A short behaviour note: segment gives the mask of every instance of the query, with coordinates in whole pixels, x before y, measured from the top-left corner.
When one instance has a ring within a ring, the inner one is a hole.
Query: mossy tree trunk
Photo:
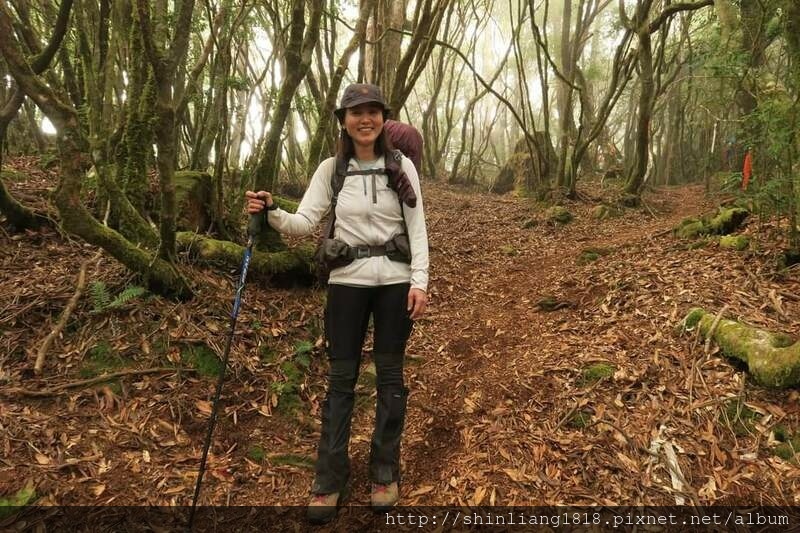
[[[786,38],[790,65],[790,86],[794,94],[791,121],[792,126],[791,130],[792,140],[789,147],[788,171],[790,187],[790,246],[792,251],[800,255],[800,238],[797,218],[800,201],[800,189],[798,185],[799,178],[795,172],[799,150],[797,130],[798,120],[798,95],[800,95],[800,4],[793,0],[785,0],[784,5],[785,26],[784,34]]]
[[[117,153],[116,166],[118,181],[134,209],[143,216],[145,212],[145,201],[149,188],[147,172],[148,162],[151,158],[153,139],[153,111],[155,107],[155,82],[152,71],[145,56],[140,27],[134,21],[136,8],[132,8],[125,20],[128,26],[129,67],[128,71],[130,78],[124,108],[125,120],[123,137]]]
[[[82,68],[88,114],[89,150],[97,174],[102,201],[98,211],[102,216],[105,212],[107,202],[110,209],[110,224],[118,229],[128,240],[154,249],[158,244],[158,238],[154,230],[143,217],[140,210],[130,201],[126,187],[118,182],[114,143],[129,141],[121,131],[124,125],[117,126],[113,109],[113,91],[116,80],[114,70],[115,58],[119,50],[120,31],[110,35],[110,24],[122,26],[125,17],[131,14],[123,12],[124,3],[116,3],[112,6],[109,0],[102,0],[98,10],[88,9],[88,5],[81,3],[76,11],[76,21],[79,27],[89,29],[79,32],[78,47]],[[143,139],[143,146],[131,146],[129,142],[125,145],[126,151],[131,150],[136,158],[148,145],[147,139]],[[134,64],[131,92],[133,102],[138,103],[136,66]],[[142,174],[138,183],[146,183],[146,173],[141,162]],[[142,194],[138,199],[142,204],[144,191],[137,191]],[[136,190],[134,178],[131,190]]]
[[[12,14],[5,0],[0,0],[0,50],[14,79],[27,96],[31,98],[54,125],[57,131],[57,142],[61,165],[60,181],[54,195],[55,203],[60,215],[62,225],[66,231],[102,248],[129,268],[143,276],[146,283],[154,292],[181,297],[189,297],[191,292],[185,280],[170,263],[154,257],[144,250],[132,244],[117,232],[104,226],[93,217],[81,202],[80,194],[84,172],[82,153],[87,144],[82,134],[77,111],[71,106],[63,102],[54,90],[37,77],[24,57],[11,24]]]
[[[173,28],[173,38],[167,50],[161,50],[161,42],[166,30],[161,26],[167,22],[160,17],[156,17],[155,26],[151,21],[149,1],[145,0],[137,0],[137,13],[146,55],[152,67],[156,85],[156,102],[157,118],[156,123],[157,163],[161,196],[160,227],[159,233],[160,241],[158,255],[170,263],[174,261],[176,250],[175,233],[176,225],[175,192],[173,177],[175,169],[177,148],[176,103],[173,98],[173,89],[179,64],[186,59],[195,0],[185,0],[176,6],[175,21]]]
[[[679,12],[690,11],[713,5],[714,0],[700,0],[694,3],[680,3],[668,5],[663,11],[654,17],[650,15],[654,4],[653,0],[638,1],[632,20],[627,17],[622,2],[620,6],[620,17],[625,27],[635,32],[639,43],[638,60],[640,75],[640,92],[637,105],[634,151],[631,165],[628,171],[624,192],[632,198],[634,203],[638,203],[648,167],[650,142],[650,125],[657,96],[654,61],[651,35],[660,30]],[[663,66],[659,60],[658,66]]]
[[[701,335],[705,338],[711,337],[719,346],[725,355],[745,363],[756,382],[763,386],[773,388],[784,388],[800,384],[800,343],[785,335],[772,333],[731,320],[721,318],[714,328],[716,316],[696,307],[690,311],[683,321],[683,328],[688,329],[698,328]]]
[[[428,179],[437,180],[443,169],[444,154],[450,134],[455,126],[454,114],[455,100],[452,96],[456,92],[456,87],[461,75],[456,73],[456,57],[448,53],[446,49],[439,48],[434,67],[431,71],[433,91],[422,114],[421,123],[422,125],[424,174]],[[460,48],[466,38],[467,30],[457,32],[451,31],[451,22],[453,18],[453,9],[448,9],[443,29],[444,35],[449,35],[456,47]],[[503,118],[507,120],[508,114],[502,113]],[[462,72],[465,67],[462,62]],[[441,119],[445,124],[439,124]]]
[[[639,38],[638,58],[640,75],[640,91],[638,101],[635,134],[634,150],[631,167],[628,171],[625,187],[625,193],[639,197],[648,165],[650,135],[650,124],[655,94],[655,88],[653,76],[653,60],[650,33],[645,30],[636,32]]]
[[[414,86],[427,65],[436,43],[436,39],[444,17],[453,0],[435,0],[418,3],[412,24],[414,29],[409,42],[403,46],[400,60],[396,64],[386,61],[383,68],[393,70],[393,83],[385,96],[388,100],[389,106],[398,117]],[[397,12],[397,19],[405,21],[405,12]]]
[[[569,189],[573,177],[570,166],[567,161],[570,154],[568,153],[570,145],[578,134],[574,119],[573,92],[574,73],[577,59],[573,54],[573,48],[578,48],[579,42],[573,43],[571,38],[572,0],[564,0],[561,25],[560,67],[563,78],[558,78],[556,93],[556,101],[558,108],[559,129],[557,149],[558,153],[558,159],[557,186]],[[579,25],[581,16],[578,12],[576,26]],[[581,38],[580,32],[576,32],[576,41]],[[578,11],[582,11],[583,5],[581,1]]]
[[[35,230],[48,222],[46,218],[20,203],[12,196],[5,186],[1,177],[0,180],[0,213],[4,214],[10,224],[20,231],[27,229]],[[4,148],[4,143],[0,140],[0,153]],[[2,163],[2,157],[0,157],[0,166]]]
[[[54,28],[48,44],[32,61],[30,67],[34,74],[40,74],[46,70],[61,45],[62,41],[67,29],[69,18],[72,8],[73,0],[63,0],[60,6]],[[13,198],[0,178],[0,212],[4,213],[11,224],[19,230],[30,229],[35,229],[48,222],[46,218],[26,207]],[[16,86],[11,92],[10,98],[5,102],[0,114],[0,168],[2,168],[2,162],[6,147],[5,143],[9,125],[14,117],[18,116],[25,99],[25,92]]]
[[[275,252],[266,252],[254,251],[248,271],[253,274],[267,276],[282,275],[289,279],[303,280],[307,282],[312,281],[313,275],[311,264],[314,248],[308,245],[303,245],[286,250]],[[194,257],[211,264],[220,264],[231,269],[236,269],[240,267],[245,248],[231,241],[211,239],[192,232],[177,232],[177,241],[179,249],[189,251]]]
[[[775,1],[753,0],[741,0],[739,4],[740,12],[741,51],[747,62],[746,67],[736,92],[736,101],[743,115],[748,115],[755,111],[758,105],[756,94],[757,77],[762,74],[761,69],[766,59],[765,53],[775,34],[768,29],[768,23],[772,18],[777,5]],[[787,4],[793,4],[791,0]]]
[[[226,188],[224,182],[225,171],[229,165],[228,158],[229,152],[230,126],[228,104],[230,90],[235,89],[231,82],[233,60],[231,51],[234,46],[234,37],[240,34],[242,25],[252,7],[243,2],[240,8],[234,16],[229,15],[229,9],[224,4],[220,11],[221,19],[218,23],[221,30],[216,40],[218,48],[214,66],[216,80],[215,85],[212,117],[216,117],[207,128],[214,143],[215,160],[213,174],[214,191],[211,205],[214,226],[221,237],[228,238],[232,235],[231,226],[225,215],[226,197]],[[231,195],[239,192],[232,187]]]
[[[285,75],[277,96],[277,102],[272,112],[269,131],[265,140],[264,148],[255,170],[254,190],[272,191],[276,182],[281,159],[281,135],[288,116],[293,98],[311,64],[312,54],[319,36],[319,30],[323,4],[321,0],[311,0],[310,5],[309,23],[307,29],[305,22],[305,0],[293,0],[290,27],[290,33],[285,52]],[[275,231],[268,228],[262,231],[257,242],[258,248],[273,249],[285,249],[285,245]]]

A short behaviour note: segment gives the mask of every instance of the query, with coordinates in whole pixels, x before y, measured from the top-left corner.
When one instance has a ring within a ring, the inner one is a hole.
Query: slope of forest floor
[[[721,249],[713,240],[697,248],[668,231],[684,217],[709,212],[715,207],[698,186],[663,188],[645,195],[648,207],[598,222],[589,215],[596,202],[567,202],[576,219],[565,226],[544,221],[543,207],[527,199],[462,191],[428,181],[423,185],[431,248],[430,312],[416,324],[408,350],[406,380],[411,392],[403,449],[403,504],[412,505],[630,505],[688,503],[800,505],[800,468],[774,454],[776,433],[800,432],[798,391],[769,391],[756,386],[714,348],[674,329],[691,306],[701,306],[714,314],[727,304],[726,316],[797,337],[800,333],[800,272],[775,268],[780,236],[779,222],[751,219],[743,231],[757,243],[746,253]],[[0,231],[0,431],[0,499],[34,486],[40,504],[85,505],[184,505],[191,502],[215,378],[189,372],[134,375],[86,388],[53,389],[106,371],[185,365],[206,346],[222,353],[236,274],[197,267],[198,297],[184,305],[147,294],[112,307],[107,303],[136,282],[117,262],[50,230],[13,234],[4,222]],[[247,287],[232,350],[232,361],[202,497],[203,504],[303,505],[311,483],[326,368],[321,327],[323,291],[305,288],[279,289],[255,279]],[[351,443],[353,504],[368,504],[367,458],[375,403],[367,342]],[[48,355],[42,379],[30,372],[36,351],[72,295],[81,262],[88,260],[89,288]],[[33,181],[8,184],[27,203],[42,205],[52,178],[24,161],[18,163]],[[560,303],[554,311],[542,311],[537,303],[548,296]],[[599,197],[606,190],[585,184],[584,194]],[[48,397],[25,397],[25,391],[52,390]],[[678,459],[669,467],[670,448]]]

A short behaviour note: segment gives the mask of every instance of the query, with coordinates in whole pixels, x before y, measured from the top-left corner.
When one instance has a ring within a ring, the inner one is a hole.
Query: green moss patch
[[[780,254],[778,262],[781,269],[790,267],[800,263],[800,250],[790,249],[784,251],[784,253]]]
[[[787,427],[779,425],[773,429],[773,433],[775,440],[779,442],[772,450],[773,454],[785,460],[797,463],[796,455],[800,450],[800,435],[794,433]]]
[[[259,349],[259,355],[260,359],[263,364],[272,364],[276,362],[278,357],[278,353],[273,347],[266,345],[262,345]]]
[[[303,368],[308,369],[311,362],[311,355],[315,345],[311,342],[303,340],[295,343],[294,352],[294,360],[296,364]]]
[[[266,453],[264,449],[259,445],[252,445],[248,450],[246,455],[248,459],[258,463],[262,462],[266,458]]]
[[[745,436],[752,435],[755,430],[755,422],[758,416],[753,410],[748,407],[739,399],[734,399],[727,402],[723,405],[723,411],[719,417],[719,422],[732,431],[736,436]]]
[[[588,386],[602,379],[606,379],[612,377],[617,370],[615,366],[605,363],[597,363],[583,369],[581,377],[579,381],[580,386]]]
[[[510,245],[502,245],[504,246],[500,246],[499,251],[504,255],[510,256],[514,256],[518,255],[518,251],[514,246]]]
[[[692,216],[681,221],[673,231],[676,236],[682,239],[694,239],[706,233],[706,228],[702,221]]]
[[[532,218],[527,220],[522,224],[522,229],[530,229],[535,227],[538,226],[539,222],[536,218]]]
[[[577,262],[580,265],[585,265],[592,262],[596,261],[602,257],[608,255],[610,251],[605,248],[599,248],[592,247],[583,249],[578,257]]]
[[[773,454],[778,457],[785,460],[790,461],[794,460],[796,454],[799,449],[794,443],[787,443],[779,443],[773,450]],[[797,444],[800,444],[798,441]]]
[[[577,411],[571,415],[567,423],[571,427],[577,429],[583,429],[591,424],[591,420],[593,415],[592,411],[585,409],[583,410]]]
[[[561,224],[568,224],[574,219],[574,215],[562,206],[553,206],[545,211],[545,216],[548,221]]]
[[[284,381],[274,382],[270,385],[271,390],[278,396],[278,409],[282,414],[293,417],[302,406],[302,401],[298,392],[305,376],[305,372],[301,364],[296,361],[284,361],[280,366],[281,371],[285,379]]]
[[[713,331],[713,338],[725,356],[744,363],[755,381],[760,385],[771,388],[784,388],[800,384],[800,341],[789,345],[790,339],[787,335],[773,333],[731,320],[722,318]],[[682,323],[684,329],[698,329],[703,338],[707,338],[712,333],[711,328],[715,321],[716,316],[701,309],[696,308],[691,310]]]
[[[181,358],[184,363],[189,365],[197,370],[200,375],[207,377],[218,377],[222,369],[222,362],[214,351],[205,345],[188,345],[181,353]]]
[[[694,329],[705,315],[706,314],[704,310],[699,308],[692,308],[689,312],[684,319],[682,323],[683,327],[685,331],[690,331]]]
[[[268,457],[270,463],[275,466],[288,465],[302,468],[313,469],[315,465],[315,460],[307,456],[292,454],[275,454]]]
[[[621,215],[620,209],[606,205],[601,204],[594,207],[590,212],[591,218],[598,220],[603,220],[614,217],[617,217]]]
[[[747,236],[741,235],[725,235],[720,238],[719,244],[721,248],[733,249],[738,251],[742,251],[748,248],[750,240]]]
[[[731,208],[721,208],[715,216],[708,223],[709,232],[719,235],[726,235],[736,231],[749,216],[750,214],[748,210],[740,207],[735,207]]]
[[[571,303],[561,300],[556,297],[551,295],[548,295],[536,302],[536,306],[540,311],[551,312],[566,307],[570,307]]]
[[[740,227],[750,214],[748,210],[740,207],[732,208],[720,208],[716,214],[712,217],[707,216],[702,218],[692,217],[685,218],[673,229],[673,233],[678,237],[684,239],[694,239],[703,235],[727,235],[735,231]]]
[[[685,247],[686,250],[693,250],[706,247],[709,243],[709,239],[705,238],[701,238],[689,243]]]
[[[80,368],[79,373],[81,377],[86,379],[96,377],[108,373],[116,371],[126,366],[126,362],[107,341],[103,340],[90,349]]]
[[[36,498],[36,493],[31,483],[27,485],[25,488],[21,489],[11,496],[7,498],[0,498],[0,520],[2,520],[18,512],[19,512],[19,507],[23,507],[33,502]]]

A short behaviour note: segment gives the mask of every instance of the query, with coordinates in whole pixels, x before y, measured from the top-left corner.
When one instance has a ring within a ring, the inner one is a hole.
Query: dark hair
[[[354,144],[352,139],[343,126],[340,131],[340,135],[337,144],[337,148],[336,157],[342,156],[345,161],[349,161],[349,159],[355,157],[355,151]],[[374,148],[374,152],[376,156],[388,156],[395,149],[385,129],[385,123],[386,117],[384,117],[384,126],[375,141]]]

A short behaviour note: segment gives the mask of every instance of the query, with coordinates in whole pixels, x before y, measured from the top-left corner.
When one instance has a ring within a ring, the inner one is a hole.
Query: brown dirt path
[[[700,187],[660,190],[656,217],[645,211],[627,213],[624,218],[597,222],[588,216],[589,205],[573,205],[578,219],[566,227],[519,228],[528,216],[524,202],[445,193],[438,200],[462,205],[441,225],[463,229],[459,238],[449,237],[433,257],[439,283],[428,336],[442,340],[442,350],[421,368],[420,392],[415,399],[424,424],[412,424],[406,471],[417,484],[407,489],[413,501],[453,504],[541,505],[546,504],[668,504],[676,501],[662,457],[647,452],[654,437],[673,441],[682,451],[683,471],[690,486],[677,495],[687,501],[755,500],[765,482],[782,485],[780,493],[793,494],[795,472],[754,445],[743,445],[717,422],[720,409],[699,409],[697,405],[736,394],[742,375],[716,357],[707,362],[713,378],[702,392],[692,389],[691,361],[698,353],[670,330],[693,304],[717,310],[725,302],[737,309],[742,303],[724,296],[754,268],[745,259],[713,250],[689,251],[667,231],[684,217],[710,210]],[[592,385],[582,383],[582,369],[596,363],[613,364],[614,376]],[[549,294],[571,303],[569,307],[550,313],[538,312],[534,303]],[[579,252],[589,247],[603,249],[605,255],[592,264],[579,265]],[[768,402],[786,395],[754,391],[765,415],[770,412]],[[783,328],[797,332],[798,321],[772,315]],[[774,470],[791,474],[781,482],[775,481]],[[763,286],[747,297],[752,307]],[[434,225],[432,242],[443,238]],[[581,412],[585,418],[582,425],[572,421]],[[484,239],[488,244],[469,248]]]

